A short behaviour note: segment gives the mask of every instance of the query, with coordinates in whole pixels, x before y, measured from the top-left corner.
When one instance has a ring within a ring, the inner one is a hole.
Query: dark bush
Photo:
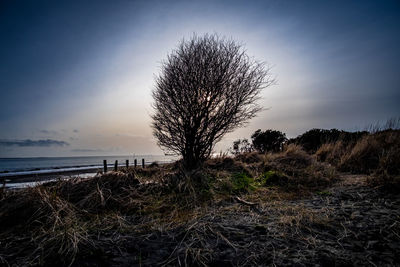
[[[248,153],[253,151],[253,146],[248,141],[248,139],[239,139],[235,141],[234,140],[232,148],[230,150],[231,154],[236,155],[238,155],[244,153]]]
[[[281,131],[271,130],[261,131],[261,129],[258,129],[257,131],[253,133],[251,137],[254,148],[258,151],[262,153],[269,152],[278,152],[282,150],[283,146],[283,145],[287,140],[285,133],[279,132]]]
[[[346,145],[357,141],[364,136],[369,133],[365,131],[359,132],[361,131],[355,132],[349,132],[341,130],[333,129],[328,130],[324,129],[312,129],[295,138],[289,140],[289,143],[293,143],[302,146],[304,150],[310,153],[314,153],[324,144],[329,143],[333,143],[338,141],[342,141]]]

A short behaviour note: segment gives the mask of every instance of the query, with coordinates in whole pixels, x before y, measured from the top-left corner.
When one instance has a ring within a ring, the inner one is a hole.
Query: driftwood
[[[236,196],[232,198],[234,199],[234,200],[241,204],[246,205],[244,206],[249,206],[252,210],[259,214],[262,214],[262,212],[258,207],[258,203],[255,203],[247,201],[242,199],[237,196]]]
[[[234,197],[233,198],[233,199],[242,204],[247,206],[254,207],[258,205],[257,203],[249,202],[242,199],[236,196]]]

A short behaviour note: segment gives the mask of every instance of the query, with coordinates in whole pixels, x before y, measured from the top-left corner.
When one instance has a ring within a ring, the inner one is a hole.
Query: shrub
[[[236,191],[243,191],[248,190],[250,186],[253,181],[254,180],[245,173],[234,173],[231,178],[233,186],[233,190]]]
[[[288,181],[288,177],[276,171],[270,170],[271,171],[264,172],[262,176],[261,177],[261,184],[264,185],[287,185]]]
[[[283,133],[279,131],[273,130],[267,130],[263,132],[259,128],[257,131],[253,133],[251,137],[254,148],[261,153],[270,152],[278,152],[282,150],[283,146],[283,145],[287,140],[286,135]]]
[[[235,141],[234,140],[232,148],[230,150],[231,154],[235,155],[239,155],[244,153],[248,153],[253,151],[253,146],[249,143],[247,139],[239,139]]]
[[[292,143],[300,145],[309,153],[314,153],[324,144],[329,143],[333,143],[338,141],[342,141],[346,145],[351,144],[349,143],[355,142],[369,133],[365,131],[361,132],[348,132],[340,130],[334,129],[327,130],[323,129],[312,129],[297,137],[288,141]]]

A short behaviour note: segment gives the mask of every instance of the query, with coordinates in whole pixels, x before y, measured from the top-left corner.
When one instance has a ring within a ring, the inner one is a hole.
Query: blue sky
[[[162,154],[151,134],[150,119],[154,76],[158,74],[160,63],[182,38],[187,38],[194,34],[215,33],[232,38],[244,44],[249,55],[272,66],[272,72],[278,84],[263,90],[261,103],[267,109],[245,127],[230,134],[217,146],[216,150],[226,150],[234,139],[248,137],[257,129],[278,129],[293,137],[311,128],[338,128],[348,130],[359,130],[369,124],[400,116],[400,82],[400,1],[192,1],[39,1],[1,1],[0,6],[0,63],[0,157],[95,155]]]

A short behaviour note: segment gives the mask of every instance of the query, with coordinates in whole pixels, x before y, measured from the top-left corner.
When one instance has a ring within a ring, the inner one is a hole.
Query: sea
[[[112,168],[117,160],[119,166],[125,166],[127,160],[129,160],[129,165],[133,165],[136,158],[138,166],[142,164],[142,159],[145,159],[145,164],[147,165],[154,162],[165,163],[174,161],[176,158],[172,156],[160,155],[131,155],[129,156],[91,156],[69,157],[45,157],[23,158],[0,158],[0,177],[48,173],[61,172],[75,171],[91,169],[103,168],[103,160],[107,160],[108,167]]]

